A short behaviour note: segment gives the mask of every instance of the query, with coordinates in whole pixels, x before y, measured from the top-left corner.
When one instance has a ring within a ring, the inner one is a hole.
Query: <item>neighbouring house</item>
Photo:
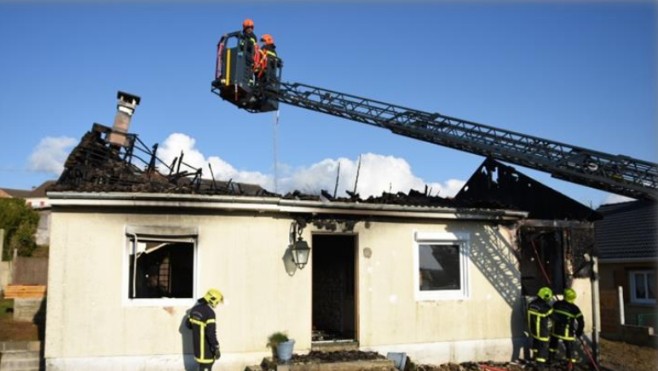
[[[587,331],[591,330],[590,278],[579,269],[583,255],[591,246],[591,210],[546,187],[536,194],[554,200],[540,209],[527,204],[480,198],[475,191],[491,187],[502,193],[513,192],[514,181],[531,182],[512,168],[487,160],[468,182],[463,193],[451,200],[414,191],[362,199],[353,194],[346,198],[298,193],[277,195],[254,185],[202,179],[199,171],[182,170],[174,164],[159,172],[155,152],[143,147],[145,166],[136,166],[137,139],[133,134],[125,134],[119,146],[110,141],[114,130],[96,123],[69,156],[63,174],[48,194],[52,207],[50,260],[45,356],[48,370],[117,369],[165,370],[193,369],[190,333],[183,324],[188,310],[209,287],[222,290],[226,303],[217,310],[222,357],[215,370],[240,370],[272,354],[265,346],[269,334],[283,330],[296,341],[295,352],[304,353],[328,344],[347,343],[365,351],[406,352],[415,362],[434,363],[494,360],[505,361],[524,357],[524,295],[534,295],[539,287],[550,284],[558,294],[567,285],[576,288],[579,304],[586,316]],[[305,266],[292,257],[301,240],[310,245],[310,258]],[[499,178],[490,181],[494,167]]]
[[[658,208],[656,202],[640,200],[620,203],[602,205],[597,211],[603,215],[603,219],[595,223],[596,246],[600,260],[600,279],[602,336],[614,339],[623,339],[629,342],[639,343],[656,342],[655,335],[652,339],[649,335],[654,333],[658,318],[658,307],[656,299],[656,288],[658,284],[656,273],[658,262]]]
[[[0,188],[0,198],[21,198],[25,200],[26,204],[34,209],[39,215],[39,223],[37,227],[37,232],[35,236],[36,243],[39,245],[47,245],[49,239],[50,205],[46,193],[49,187],[55,184],[55,180],[50,180],[43,183],[37,187],[30,190],[4,188]]]
[[[6,286],[10,284],[16,284],[45,285],[47,281],[47,257],[34,258],[17,256],[10,261],[4,261],[0,262],[0,291],[4,291]],[[0,198],[17,198],[24,199],[26,204],[36,211],[40,217],[35,235],[35,242],[39,245],[49,245],[50,205],[46,193],[48,188],[56,183],[53,181],[46,181],[39,186],[30,190],[15,189],[7,188],[0,188]],[[4,240],[4,235],[2,230],[0,230],[0,251],[2,251],[2,243]]]

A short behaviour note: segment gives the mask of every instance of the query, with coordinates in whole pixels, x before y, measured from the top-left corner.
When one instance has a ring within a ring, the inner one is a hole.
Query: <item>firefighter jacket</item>
[[[252,32],[250,33],[243,32],[240,33],[240,40],[239,45],[244,51],[246,60],[250,63],[253,64],[258,53],[258,45],[257,41],[258,39],[255,33]]]
[[[265,45],[258,50],[258,54],[255,60],[254,69],[258,77],[262,77],[262,76],[266,71],[270,74],[275,75],[276,68],[280,66],[280,62],[278,58],[275,45]]]
[[[528,328],[529,332],[532,337],[541,341],[548,341],[550,336],[549,331],[549,320],[553,310],[548,302],[540,298],[537,298],[528,304]]]
[[[193,332],[193,343],[195,360],[199,363],[213,363],[215,359],[214,357],[215,353],[219,348],[219,344],[216,335],[216,318],[214,310],[208,304],[205,299],[200,299],[190,311],[188,318],[188,328],[191,328]]]
[[[552,318],[553,322],[552,335],[563,340],[575,340],[574,335],[581,336],[584,328],[584,318],[579,308],[574,304],[561,299],[553,305],[553,311]],[[577,322],[577,328],[575,326]]]

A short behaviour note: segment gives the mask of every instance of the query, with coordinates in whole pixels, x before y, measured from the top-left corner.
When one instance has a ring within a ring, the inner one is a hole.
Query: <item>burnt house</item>
[[[528,211],[528,217],[520,222],[517,232],[518,252],[522,283],[522,294],[526,296],[534,296],[540,287],[550,286],[555,294],[562,294],[564,288],[570,287],[573,279],[578,277],[585,278],[590,272],[585,256],[592,253],[594,244],[593,222],[600,219],[601,215],[591,209],[523,174],[510,166],[489,158],[483,162],[456,196],[456,200],[495,203],[514,209]]]
[[[119,116],[112,129],[96,123],[69,156],[64,173],[48,194],[52,209],[45,358],[49,370],[108,369],[176,370],[193,367],[191,333],[183,326],[187,311],[210,286],[223,291],[226,302],[216,310],[223,357],[215,369],[235,370],[260,361],[271,353],[265,346],[268,335],[282,330],[295,340],[295,353],[336,346],[382,352],[405,352],[419,363],[435,363],[494,360],[505,361],[519,358],[525,343],[523,297],[548,280],[556,290],[570,285],[577,290],[585,314],[590,313],[589,279],[576,273],[581,253],[592,247],[587,238],[592,211],[546,189],[540,196],[555,197],[556,210],[549,211],[503,195],[511,191],[502,189],[500,198],[484,188],[488,169],[479,168],[457,197],[449,199],[414,191],[361,199],[357,193],[335,198],[325,191],[317,196],[295,192],[279,195],[259,187],[206,176],[185,164],[183,155],[168,165],[157,159],[157,145],[147,147],[124,125],[139,101],[133,96],[119,94]],[[484,165],[507,171],[502,178],[522,176],[509,167],[488,161]],[[494,188],[506,183],[499,177]]]

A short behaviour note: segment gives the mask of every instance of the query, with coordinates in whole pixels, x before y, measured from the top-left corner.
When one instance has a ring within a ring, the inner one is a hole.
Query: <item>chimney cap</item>
[[[135,105],[139,105],[140,103],[141,98],[139,96],[131,94],[126,92],[121,91],[117,91],[117,98],[120,100],[132,103],[133,100]]]

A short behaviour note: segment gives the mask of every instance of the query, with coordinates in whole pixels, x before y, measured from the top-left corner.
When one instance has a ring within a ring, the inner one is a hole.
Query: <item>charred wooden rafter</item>
[[[157,143],[150,148],[141,141],[136,134],[126,133],[124,145],[113,144],[108,140],[114,129],[97,123],[85,134],[66,160],[63,172],[57,182],[50,190],[55,191],[105,192],[191,193],[198,194],[231,194],[261,196],[276,196],[257,185],[243,184],[230,181],[226,182],[202,179],[203,171],[188,164],[183,161],[183,153],[170,164],[167,164],[157,157]]]

